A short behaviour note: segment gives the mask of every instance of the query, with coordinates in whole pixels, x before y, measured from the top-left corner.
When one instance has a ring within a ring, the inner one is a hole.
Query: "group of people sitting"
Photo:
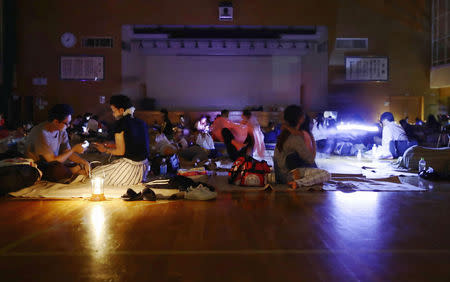
[[[73,110],[68,104],[57,104],[49,110],[48,120],[33,127],[26,139],[26,156],[33,159],[43,173],[43,178],[50,181],[59,181],[73,178],[78,175],[103,176],[105,184],[114,185],[130,185],[139,183],[145,180],[149,165],[150,147],[149,129],[146,123],[134,116],[134,108],[129,97],[122,95],[115,95],[110,98],[110,108],[116,121],[112,129],[114,136],[114,141],[108,142],[94,142],[93,145],[98,152],[120,157],[109,164],[98,166],[91,170],[90,163],[81,156],[87,148],[82,142],[71,146],[67,129],[71,126]],[[169,138],[164,134],[164,125],[155,138],[156,144],[162,154],[167,155],[177,153],[182,157],[198,160],[202,160],[209,157],[208,153],[215,149],[213,139],[224,143],[230,160],[235,160],[240,156],[250,156],[254,154],[264,157],[264,137],[256,121],[251,119],[251,111],[244,111],[240,123],[231,122],[228,118],[228,110],[222,110],[221,115],[212,122],[210,134],[203,126],[195,133],[196,143],[190,147],[188,142],[180,142],[185,137],[177,131],[173,136],[167,131]],[[292,151],[298,153],[298,159],[304,159],[303,164],[314,165],[313,140],[310,135],[297,135],[299,129],[295,127],[302,124],[304,119],[303,113],[300,108],[296,106],[300,111],[296,117],[291,117],[292,113],[286,116],[288,124],[282,132],[278,152],[288,155]],[[277,163],[281,163],[279,154],[276,154]],[[280,169],[283,174],[285,165],[281,165]],[[288,135],[296,136],[292,141]],[[285,110],[289,113],[291,106]],[[165,115],[166,122],[170,121]],[[289,156],[288,162],[292,162]],[[299,144],[294,143],[300,140]]]
[[[48,111],[48,120],[33,127],[26,139],[26,155],[34,160],[43,174],[43,178],[50,181],[58,181],[74,178],[78,175],[89,176],[103,176],[105,184],[118,186],[137,184],[145,180],[151,162],[150,153],[153,149],[163,156],[177,155],[182,159],[192,162],[203,161],[217,156],[214,141],[223,142],[229,158],[233,161],[242,156],[265,157],[264,136],[259,125],[248,110],[243,111],[241,122],[237,123],[229,120],[229,110],[225,110],[210,124],[204,116],[197,122],[193,134],[186,135],[182,127],[174,130],[167,111],[163,111],[163,123],[156,130],[151,130],[146,123],[134,116],[134,108],[128,96],[116,95],[110,98],[110,107],[112,114],[116,120],[110,131],[113,135],[113,140],[105,142],[93,142],[93,146],[98,152],[117,157],[114,161],[91,169],[90,163],[81,156],[87,148],[86,144],[80,143],[71,146],[67,130],[71,125],[73,110],[68,104],[57,104]],[[297,105],[290,105],[283,111],[284,123],[281,128],[281,133],[277,136],[273,159],[277,183],[288,183],[293,179],[292,171],[298,168],[316,168],[315,159],[318,148],[321,144],[315,140],[310,120],[301,107]],[[380,118],[383,127],[382,138],[383,153],[385,157],[396,157],[410,145],[404,129],[394,122],[393,114],[386,112]]]
[[[91,172],[90,163],[81,156],[87,148],[82,142],[71,146],[69,142],[69,137],[66,129],[70,127],[73,110],[68,104],[57,104],[49,110],[47,121],[33,127],[26,139],[26,155],[34,160],[43,174],[43,178],[52,181],[59,181],[72,178],[78,175],[93,176],[100,175],[105,178],[105,182],[112,185],[127,185],[140,183],[145,177],[147,171],[149,150],[149,142],[147,126],[142,120],[136,119],[133,115],[134,109],[129,98],[123,95],[111,96],[110,105],[112,113],[116,120],[114,127],[114,141],[93,144],[99,152],[121,157],[107,165],[95,167]]]

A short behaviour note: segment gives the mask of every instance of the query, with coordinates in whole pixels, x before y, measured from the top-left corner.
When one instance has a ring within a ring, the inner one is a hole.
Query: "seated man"
[[[394,122],[394,118],[392,113],[388,112],[384,112],[380,117],[380,121],[382,124],[382,147],[381,151],[380,158],[396,158],[404,152],[408,147],[408,139],[406,134],[403,128],[399,125]]]
[[[123,185],[132,185],[140,183],[145,180],[148,168],[149,144],[148,128],[145,122],[133,116],[135,108],[132,105],[130,98],[124,95],[116,95],[111,97],[110,104],[113,116],[117,119],[114,128],[115,147],[113,148],[104,144],[94,143],[98,151],[121,157],[110,164],[97,167],[92,171],[92,176],[104,177],[104,183],[110,185],[118,186]]]
[[[73,112],[71,106],[64,104],[57,104],[48,111],[48,121],[42,123],[32,128],[31,132],[27,137],[25,147],[26,155],[36,161],[39,169],[43,172],[43,179],[51,181],[59,181],[69,179],[78,174],[87,175],[90,168],[89,163],[78,155],[83,153],[86,149],[82,147],[82,144],[78,144],[71,148],[66,130],[71,121],[71,116]],[[73,161],[77,165],[64,164],[67,160]]]

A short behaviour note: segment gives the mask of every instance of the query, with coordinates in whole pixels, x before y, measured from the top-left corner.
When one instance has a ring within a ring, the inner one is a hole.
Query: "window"
[[[432,0],[432,44],[431,48],[432,66],[444,65],[445,64],[450,64],[450,0]]]

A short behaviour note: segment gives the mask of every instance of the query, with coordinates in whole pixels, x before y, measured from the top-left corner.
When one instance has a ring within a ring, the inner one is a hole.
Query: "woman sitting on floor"
[[[289,105],[284,111],[284,119],[286,123],[283,127],[281,133],[278,137],[276,147],[274,153],[274,166],[277,183],[287,183],[293,179],[289,172],[297,168],[310,167],[316,167],[314,160],[314,152],[309,149],[305,142],[304,135],[300,128],[306,118],[301,107],[296,105]]]
[[[98,176],[105,177],[104,183],[110,185],[132,185],[137,184],[145,180],[148,166],[149,144],[148,128],[145,122],[133,116],[134,109],[129,98],[123,95],[116,95],[111,97],[110,104],[113,116],[117,119],[114,128],[115,148],[111,148],[105,144],[93,143],[98,151],[107,153],[113,155],[123,157],[107,165],[96,167],[92,172],[93,177]]]

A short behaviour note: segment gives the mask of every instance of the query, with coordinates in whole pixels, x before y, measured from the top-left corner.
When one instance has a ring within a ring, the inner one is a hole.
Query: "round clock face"
[[[63,34],[62,34],[61,38],[61,42],[63,46],[68,48],[73,47],[76,43],[76,38],[74,34],[67,32]]]

